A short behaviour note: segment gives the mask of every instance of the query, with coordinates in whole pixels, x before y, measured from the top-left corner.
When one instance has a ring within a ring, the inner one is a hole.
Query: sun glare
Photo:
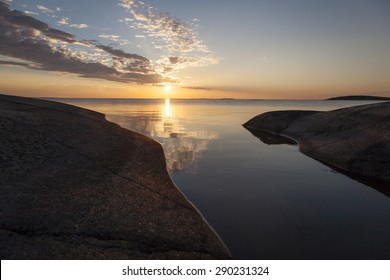
[[[167,85],[164,86],[164,90],[167,92],[171,92],[172,90],[172,85],[167,84]]]

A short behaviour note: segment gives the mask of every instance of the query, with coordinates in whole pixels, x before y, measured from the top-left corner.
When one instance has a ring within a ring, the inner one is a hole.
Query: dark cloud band
[[[11,10],[8,3],[0,0],[0,55],[20,59],[27,61],[26,63],[10,61],[0,61],[0,64],[24,66],[36,70],[57,71],[75,74],[87,78],[96,78],[126,83],[157,84],[163,82],[164,78],[155,72],[149,60],[142,56],[135,54],[130,54],[123,51],[99,44],[93,41],[83,41],[79,40],[72,34],[56,29],[50,28],[48,24],[32,17],[18,10]],[[77,53],[70,48],[73,46],[83,46],[93,52],[99,51],[103,53],[106,61],[111,61],[111,63],[104,63],[102,59],[99,60],[99,56],[93,56],[87,51]]]

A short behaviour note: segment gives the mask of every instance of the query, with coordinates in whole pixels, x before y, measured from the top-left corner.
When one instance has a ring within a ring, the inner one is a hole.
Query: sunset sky
[[[334,96],[360,94],[390,96],[390,0],[234,0],[107,0],[103,1],[83,0],[18,0],[8,1],[0,0],[0,93],[40,97],[173,98],[224,98],[316,99]]]

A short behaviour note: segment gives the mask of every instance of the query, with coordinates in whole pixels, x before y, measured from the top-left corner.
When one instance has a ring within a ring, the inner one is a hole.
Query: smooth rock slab
[[[358,106],[325,112],[307,111],[277,111],[265,113],[255,117],[243,125],[250,130],[261,130],[290,138],[298,142],[301,152],[347,173],[380,181],[390,187],[390,102]]]
[[[230,253],[220,239],[195,208],[175,186],[166,170],[165,159],[161,145],[148,137],[127,130],[107,121],[102,114],[64,104],[36,99],[0,95],[0,253],[1,259],[222,259],[230,257]]]

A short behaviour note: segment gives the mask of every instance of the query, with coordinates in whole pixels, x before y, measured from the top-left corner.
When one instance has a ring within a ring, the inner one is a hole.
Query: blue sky
[[[9,23],[15,24],[15,10],[40,22],[48,24],[49,28],[39,30],[39,36],[30,32],[27,39],[43,40],[47,51],[54,46],[61,60],[56,64],[54,54],[49,55],[49,62],[43,61],[44,53],[27,56],[25,47],[18,52],[19,43],[10,39],[9,31],[3,38],[5,47],[0,54],[0,70],[9,76],[26,74],[36,77],[35,83],[53,73],[60,84],[67,84],[98,86],[97,79],[115,88],[127,86],[137,88],[172,84],[178,93],[191,89],[209,89],[190,92],[192,97],[196,96],[203,97],[214,96],[211,91],[225,92],[227,97],[262,98],[320,98],[328,96],[351,94],[373,94],[390,96],[390,1],[378,0],[332,0],[324,1],[294,0],[192,1],[166,0],[140,1],[136,0],[76,1],[34,1],[4,1],[9,7],[4,18],[4,29],[11,28],[21,36],[20,28],[32,30],[38,26],[27,26],[28,18],[18,18],[18,28]],[[17,87],[3,81],[0,85],[0,91],[11,90]],[[60,31],[70,35],[65,41]],[[65,67],[72,55],[72,64]]]

